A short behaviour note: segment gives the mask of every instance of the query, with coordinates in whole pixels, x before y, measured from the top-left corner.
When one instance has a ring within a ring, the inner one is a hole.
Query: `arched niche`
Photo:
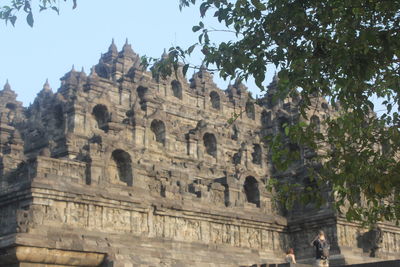
[[[7,103],[6,106],[7,109],[14,111],[16,110],[16,104],[12,103]]]
[[[322,103],[321,104],[321,108],[325,111],[327,111],[329,108],[328,104],[324,102]]]
[[[155,141],[163,145],[165,145],[166,135],[166,131],[164,122],[160,120],[153,120],[150,127],[152,132],[153,132]]]
[[[12,103],[7,103],[6,106],[7,111],[8,109],[7,113],[7,117],[6,115],[8,122],[8,123],[13,124],[15,116],[16,116],[16,104]]]
[[[247,176],[244,183],[244,190],[246,197],[247,202],[251,203],[256,204],[257,207],[260,207],[260,194],[258,186],[258,181],[252,176]]]
[[[311,115],[310,122],[310,123],[313,128],[315,132],[320,132],[320,118],[318,116],[314,115],[312,117]]]
[[[254,120],[255,118],[255,107],[253,102],[248,101],[246,104],[245,108],[246,114],[248,118]]]
[[[100,64],[95,67],[95,70],[99,77],[105,78],[106,79],[110,79],[111,75],[111,71],[109,67],[107,65],[103,64]]]
[[[145,111],[146,109],[146,102],[145,95],[147,94],[148,90],[148,88],[147,87],[139,86],[137,89],[137,94],[139,98],[139,102],[141,109]]]
[[[241,162],[242,155],[241,151],[239,152],[238,152],[233,155],[233,159],[232,160],[234,165],[239,165]]]
[[[232,127],[231,139],[234,140],[238,140],[239,132],[238,128],[237,127],[235,123]]]
[[[96,120],[98,128],[103,130],[106,131],[108,130],[108,123],[110,119],[110,116],[108,110],[106,106],[101,104],[97,104],[93,109],[92,113]]]
[[[132,163],[130,155],[127,152],[120,149],[117,149],[112,152],[111,158],[108,169],[109,171],[110,179],[112,183],[123,183],[127,185],[128,186],[132,186],[133,182],[132,167]]]
[[[63,127],[64,123],[64,116],[63,109],[61,105],[56,105],[54,108],[54,112],[53,114],[55,122],[55,126],[58,128],[59,128]]]
[[[214,109],[215,109],[219,110],[220,108],[220,97],[218,93],[214,91],[213,90],[210,94],[211,107]]]
[[[182,99],[182,86],[180,82],[176,80],[174,80],[171,82],[171,86],[173,94],[176,98]]]
[[[260,145],[258,144],[253,144],[253,148],[252,159],[253,164],[260,165],[261,165],[262,161],[262,150]]]
[[[261,121],[262,127],[269,127],[271,124],[271,112],[267,112],[266,110],[263,110],[261,114]]]
[[[214,157],[217,157],[217,141],[214,135],[214,134],[209,133],[205,133],[203,137],[203,140],[206,151],[206,153]]]

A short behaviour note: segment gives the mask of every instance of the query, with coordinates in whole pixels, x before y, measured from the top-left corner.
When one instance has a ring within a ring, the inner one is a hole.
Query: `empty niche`
[[[261,121],[262,127],[269,127],[271,124],[271,112],[268,112],[264,110],[261,114]]]
[[[232,130],[231,139],[236,140],[238,140],[239,129],[238,131],[237,127],[235,123],[232,128]]]
[[[101,64],[100,64],[95,67],[95,70],[99,77],[105,78],[106,79],[110,79],[111,75],[111,73],[110,69],[107,65]]]
[[[260,194],[257,180],[252,176],[247,176],[244,183],[244,191],[246,196],[247,202],[251,203],[256,204],[257,207],[260,207]]]
[[[220,108],[220,97],[218,93],[214,91],[213,90],[210,94],[210,99],[212,108],[217,109],[219,110]]]
[[[312,117],[311,115],[310,121],[311,125],[313,128],[315,132],[320,132],[320,120],[318,116],[314,115]]]
[[[236,152],[233,156],[233,161],[234,165],[239,165],[241,163],[241,159],[242,155],[241,154],[243,153],[239,152],[237,154]]]
[[[63,127],[64,123],[64,119],[63,110],[61,106],[62,105],[56,105],[54,108],[54,114],[55,124],[56,128],[60,128]]]
[[[328,111],[329,107],[327,103],[321,103],[321,108],[326,111],[327,109]]]
[[[13,103],[7,103],[6,106],[7,109],[14,111],[16,109],[16,105]]]
[[[165,145],[166,134],[165,127],[165,123],[160,120],[153,120],[151,124],[151,131],[153,132],[155,141],[162,144],[163,145]]]
[[[145,95],[147,94],[148,90],[148,88],[141,86],[140,85],[137,89],[137,92],[140,102],[139,102],[141,109],[145,111],[146,109],[146,104]]]
[[[204,145],[206,149],[206,153],[214,157],[218,156],[217,155],[217,142],[215,137],[214,134],[209,133],[205,133],[203,137]]]
[[[247,117],[253,120],[255,119],[255,108],[254,103],[253,103],[249,101],[249,102],[246,103],[245,109]]]
[[[253,146],[252,161],[254,164],[261,165],[262,157],[262,153],[261,146],[258,144],[254,144]]]
[[[16,105],[13,103],[8,103],[7,102],[6,107],[8,110],[7,114],[7,118],[9,123],[12,123],[14,119],[16,111]]]
[[[171,82],[171,86],[173,94],[176,98],[182,99],[182,86],[180,82],[176,80],[174,80]]]
[[[103,130],[106,131],[108,130],[108,123],[110,116],[108,110],[106,106],[101,104],[97,104],[93,109],[92,113],[96,120],[98,128]]]
[[[120,182],[124,183],[128,186],[132,186],[133,183],[132,166],[131,158],[129,154],[122,150],[118,149],[113,151],[111,158],[109,169],[110,178],[112,182],[116,183],[120,183]]]

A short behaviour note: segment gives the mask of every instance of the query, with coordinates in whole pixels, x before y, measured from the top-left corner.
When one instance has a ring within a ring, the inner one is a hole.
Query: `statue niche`
[[[257,180],[252,176],[247,176],[244,183],[244,191],[246,196],[247,202],[251,203],[256,204],[257,207],[260,207],[260,194]]]
[[[179,98],[177,99],[182,99],[182,86],[180,82],[176,80],[173,80],[171,83],[172,90],[174,97]]]
[[[160,120],[153,120],[151,124],[151,129],[154,135],[154,140],[164,146],[165,144],[166,135],[165,124]]]
[[[214,135],[214,134],[209,133],[205,133],[203,137],[204,145],[206,149],[206,153],[216,158],[217,156],[217,141]]]
[[[108,167],[110,180],[112,183],[119,184],[124,184],[128,186],[132,186],[133,182],[132,167],[132,163],[130,155],[126,152],[122,150],[118,149],[113,151],[109,165],[109,169]]]
[[[98,128],[106,132],[108,131],[108,123],[110,119],[110,116],[108,110],[106,106],[101,104],[97,104],[93,109],[92,113],[96,120]]]
[[[210,94],[211,105],[213,109],[215,109],[219,110],[220,108],[220,97],[218,93],[214,91],[213,90]]]

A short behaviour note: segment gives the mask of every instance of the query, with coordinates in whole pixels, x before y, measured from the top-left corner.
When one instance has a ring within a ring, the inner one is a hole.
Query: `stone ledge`
[[[105,253],[70,251],[66,250],[52,249],[36,247],[20,246],[16,246],[0,250],[0,266],[5,267],[11,264],[24,263],[29,263],[48,264],[66,266],[89,266],[93,267],[98,266],[102,263],[105,257]]]

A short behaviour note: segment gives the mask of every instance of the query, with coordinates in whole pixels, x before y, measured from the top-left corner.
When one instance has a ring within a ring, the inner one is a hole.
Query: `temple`
[[[293,246],[298,262],[311,263],[315,253],[310,243],[319,229],[324,230],[331,244],[331,266],[346,264],[379,261],[400,258],[400,228],[389,222],[380,224],[373,230],[363,229],[339,216],[328,204],[322,207],[299,207],[289,212],[279,208],[266,188],[266,181],[277,172],[272,164],[269,144],[264,136],[284,131],[284,124],[299,120],[298,97],[292,97],[282,100],[274,96],[278,80],[274,78],[266,95],[258,99],[253,98],[243,83],[237,82],[224,91],[217,88],[210,73],[203,68],[198,70],[189,81],[180,72],[165,79],[156,79],[142,67],[140,58],[127,42],[119,52],[114,41],[88,75],[73,68],[61,78],[61,87],[54,93],[47,81],[30,107],[23,107],[8,82],[0,93],[0,267],[89,266],[117,267],[144,266],[248,266],[283,262],[286,249]],[[297,149],[302,156],[286,172],[278,174],[284,179],[303,182],[307,177],[307,167],[313,158],[312,151],[291,145],[290,149]],[[317,131],[324,131],[323,118],[337,111],[321,97],[315,97],[311,120]],[[232,123],[227,123],[234,113],[239,117]]]

